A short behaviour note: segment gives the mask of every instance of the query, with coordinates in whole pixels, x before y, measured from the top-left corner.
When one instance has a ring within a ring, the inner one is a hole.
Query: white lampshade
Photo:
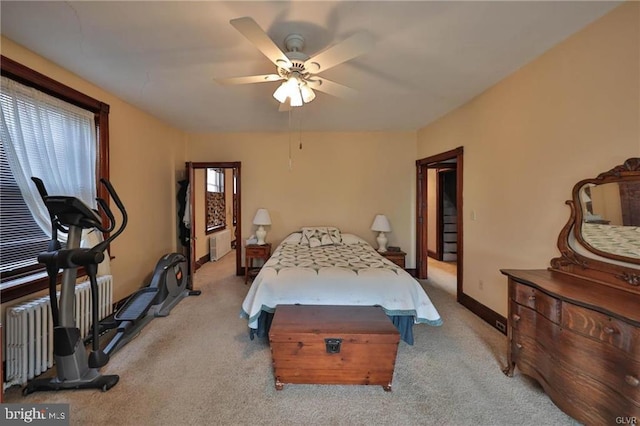
[[[371,227],[372,231],[386,232],[390,232],[391,230],[390,224],[388,220],[385,215],[378,214],[375,218]]]
[[[290,94],[290,106],[293,107],[298,107],[303,105],[303,101],[300,89],[297,85],[297,84],[291,89]]]
[[[279,86],[273,94],[273,97],[279,101],[281,103],[285,103],[288,97],[289,97],[288,92],[287,80]]]
[[[253,224],[258,225],[271,225],[271,221],[269,213],[267,209],[261,208],[259,209],[258,209],[255,215],[253,220]]]
[[[291,107],[296,107],[301,106],[305,103],[311,102],[316,96],[312,89],[307,84],[305,81],[301,80],[297,73],[293,73],[288,79],[279,86],[273,94],[273,97],[281,103],[289,103]]]
[[[305,83],[305,84],[301,85],[300,89],[302,97],[304,103],[308,103],[312,101],[316,96],[313,90]]]
[[[294,75],[286,81],[281,84],[276,90],[273,94],[274,98],[278,100],[281,103],[285,103],[289,98],[290,106],[295,107],[303,105],[303,101],[302,96],[300,89],[300,83],[298,79]]]
[[[259,225],[257,231],[256,229],[257,244],[262,245],[266,244],[265,240],[267,232],[262,225],[271,225],[271,221],[269,213],[266,209],[261,208],[257,210],[257,211],[253,221],[254,225]]]
[[[378,252],[385,252],[386,250],[387,239],[384,232],[390,232],[391,228],[388,220],[385,215],[378,214],[375,218],[371,228],[374,231],[380,232],[376,239],[378,243]]]

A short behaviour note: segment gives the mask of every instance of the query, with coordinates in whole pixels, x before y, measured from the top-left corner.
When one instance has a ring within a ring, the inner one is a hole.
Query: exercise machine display
[[[46,251],[38,255],[38,261],[45,265],[49,279],[49,288],[54,334],[54,358],[56,366],[56,376],[52,378],[33,379],[23,389],[24,396],[37,391],[91,388],[96,388],[107,391],[118,383],[119,375],[103,375],[97,370],[108,363],[109,357],[131,339],[131,335],[137,332],[155,316],[165,316],[184,296],[200,293],[187,290],[188,279],[185,275],[187,260],[178,253],[167,254],[158,262],[151,284],[132,295],[115,316],[118,333],[105,349],[100,348],[100,327],[98,316],[97,266],[104,260],[104,252],[108,245],[123,232],[127,224],[127,213],[117,193],[108,180],[101,179],[101,183],[107,190],[121,214],[122,220],[117,230],[102,242],[90,248],[80,248],[82,230],[94,229],[107,234],[115,229],[117,223],[105,199],[96,198],[99,208],[108,219],[108,224],[104,226],[99,210],[93,210],[77,198],[68,196],[49,196],[42,180],[32,177],[50,216],[52,228],[52,236]],[[90,281],[92,310],[91,349],[88,355],[74,317],[75,287],[78,267],[84,267]],[[63,269],[59,303],[56,288],[56,280],[59,269]],[[62,248],[58,238],[58,232],[67,233],[66,247]]]

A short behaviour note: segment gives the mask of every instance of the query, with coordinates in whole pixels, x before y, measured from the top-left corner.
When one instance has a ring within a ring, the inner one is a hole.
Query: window
[[[2,197],[0,205],[0,227],[1,231],[0,250],[2,257],[0,264],[0,276],[4,282],[11,277],[27,274],[32,271],[41,269],[36,260],[38,254],[46,250],[49,238],[35,221],[24,200],[17,183],[12,175],[4,147],[4,141],[0,137],[0,193]]]
[[[2,201],[0,211],[0,247],[2,251],[0,270],[2,281],[0,285],[0,297],[5,302],[48,287],[48,281],[42,267],[37,264],[36,255],[45,249],[49,239],[38,225],[22,198],[15,176],[11,173],[6,152],[6,141],[2,140],[0,144],[0,180],[2,195]],[[86,167],[95,167],[97,178],[91,186],[91,192],[107,200],[108,195],[102,186],[97,187],[97,179],[103,177],[108,179],[108,123],[109,105],[103,103],[51,79],[8,58],[0,56],[1,75],[15,82],[54,98],[56,103],[62,101],[72,109],[77,109],[88,118],[83,125],[86,131],[95,136],[94,146],[90,154],[94,158]],[[58,110],[54,108],[46,110],[54,118],[53,133],[57,132],[56,126],[66,121],[65,108]],[[3,112],[6,102],[15,102],[2,93]],[[30,126],[32,130],[38,131],[36,126]],[[33,138],[38,140],[39,135]]]
[[[207,192],[214,192],[219,193],[224,192],[224,170],[220,169],[208,168],[207,171]]]
[[[206,168],[206,189],[205,193],[206,223],[205,233],[209,233],[226,228],[225,184],[224,175],[224,169],[216,168]]]

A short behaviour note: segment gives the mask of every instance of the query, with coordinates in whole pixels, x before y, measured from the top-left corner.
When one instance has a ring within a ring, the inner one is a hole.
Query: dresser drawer
[[[521,305],[526,306],[538,312],[553,322],[558,324],[560,323],[561,301],[550,296],[532,287],[515,282],[514,281],[512,291],[512,297],[515,302]]]
[[[557,351],[564,360],[569,360],[570,367],[578,374],[596,378],[601,383],[609,388],[613,392],[620,393],[620,398],[624,398],[634,403],[629,405],[624,414],[631,414],[630,409],[636,404],[635,416],[640,414],[640,359],[634,359],[628,354],[619,350],[614,346],[604,345],[600,342],[565,329],[557,340],[557,345],[563,349]]]
[[[550,350],[554,349],[558,335],[561,331],[560,327],[543,316],[534,310],[511,301],[511,311],[510,326],[512,330],[512,341],[516,350],[521,343],[518,339],[522,336],[535,340],[540,345]]]
[[[640,330],[629,324],[595,311],[591,310],[565,302],[562,307],[562,326],[575,332],[607,343],[628,353],[635,359],[640,361]]]
[[[270,247],[265,245],[266,246],[246,246],[245,251],[246,249],[245,256],[248,257],[268,257],[270,253]]]
[[[553,388],[562,388],[563,399],[570,399],[573,403],[563,409],[568,412],[575,408],[576,402],[583,406],[580,410],[588,411],[595,409],[587,404],[581,396],[584,392],[601,395],[606,403],[596,409],[598,418],[595,424],[613,424],[615,416],[640,417],[640,387],[638,382],[640,371],[640,362],[632,360],[624,353],[554,324],[538,315],[536,321],[539,328],[537,332],[531,333],[531,320],[537,316],[531,309],[520,306],[519,330],[514,327],[512,333],[511,351],[512,359],[523,373],[537,379],[557,403],[561,404],[563,400],[558,400]],[[573,398],[569,398],[569,393],[573,394]]]
[[[603,364],[597,362],[592,366],[584,347],[576,353],[566,356],[562,350],[550,351],[542,346],[535,340],[522,335],[516,355],[517,365],[521,372],[537,380],[557,405],[573,417],[582,419],[582,423],[589,425],[610,425],[619,424],[619,418],[640,418],[640,405],[638,401],[638,388],[631,386],[612,372],[603,373]],[[558,335],[563,338],[556,343],[558,347],[567,343],[567,338],[571,338],[572,333],[565,330]],[[605,373],[601,376],[591,374],[599,368],[598,374]],[[574,362],[576,358],[582,361],[578,363]],[[577,338],[588,339],[575,335]],[[589,399],[585,395],[594,398]],[[586,365],[586,369],[581,364]]]

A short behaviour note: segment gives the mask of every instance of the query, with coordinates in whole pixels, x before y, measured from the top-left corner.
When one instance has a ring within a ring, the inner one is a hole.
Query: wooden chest
[[[269,337],[273,361],[276,389],[281,390],[284,384],[343,384],[382,385],[385,391],[391,391],[391,386],[400,334],[381,307],[361,306],[278,305],[270,328]]]

